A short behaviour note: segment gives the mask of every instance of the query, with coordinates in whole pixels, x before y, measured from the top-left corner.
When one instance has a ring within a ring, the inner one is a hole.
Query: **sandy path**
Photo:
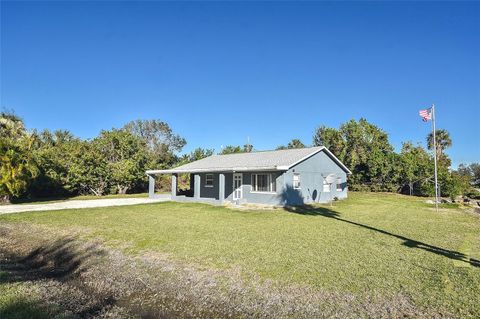
[[[0,206],[0,214],[17,213],[21,212],[34,211],[59,210],[66,209],[92,208],[97,207],[120,206],[153,203],[171,200],[169,195],[165,195],[157,199],[141,198],[124,198],[104,199],[82,200],[69,200],[60,202],[40,204],[4,205]]]

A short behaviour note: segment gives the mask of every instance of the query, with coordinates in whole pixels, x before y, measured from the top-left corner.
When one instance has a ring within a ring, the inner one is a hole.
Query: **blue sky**
[[[394,146],[399,148],[402,141],[423,142],[431,127],[420,120],[418,110],[435,103],[437,107],[437,126],[450,131],[454,145],[449,151],[454,163],[480,161],[480,3],[476,2],[364,2],[127,2],[9,2],[1,1],[1,107],[12,109],[23,118],[29,128],[68,129],[82,138],[95,137],[101,129],[119,127],[131,120],[157,118],[168,122],[175,131],[187,139],[186,152],[198,146],[219,149],[221,145],[245,143],[248,136],[256,149],[271,149],[296,137],[310,145],[315,127],[323,124],[334,127],[350,119],[364,117],[387,131]]]

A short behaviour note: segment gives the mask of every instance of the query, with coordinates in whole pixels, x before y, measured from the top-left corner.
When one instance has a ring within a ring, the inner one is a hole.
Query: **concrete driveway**
[[[170,196],[165,195],[155,199],[143,198],[125,198],[82,200],[69,200],[60,202],[40,204],[42,203],[34,204],[30,204],[4,205],[0,206],[0,214],[17,213],[21,212],[34,211],[59,210],[66,209],[72,209],[89,208],[98,207],[119,206],[154,203],[170,200]]]

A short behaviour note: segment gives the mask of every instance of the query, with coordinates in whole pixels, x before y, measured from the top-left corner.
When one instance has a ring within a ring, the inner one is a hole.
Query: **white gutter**
[[[198,169],[180,170],[176,169],[154,170],[147,170],[146,173],[147,175],[156,174],[161,174],[184,173],[191,173],[214,172],[228,172],[263,171],[281,171],[288,170],[288,167],[284,166],[268,166],[266,167],[246,167],[224,168]]]

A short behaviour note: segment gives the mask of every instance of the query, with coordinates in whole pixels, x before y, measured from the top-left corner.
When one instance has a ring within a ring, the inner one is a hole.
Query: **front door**
[[[237,200],[242,198],[242,188],[243,180],[242,173],[234,173],[233,176],[233,200]]]

